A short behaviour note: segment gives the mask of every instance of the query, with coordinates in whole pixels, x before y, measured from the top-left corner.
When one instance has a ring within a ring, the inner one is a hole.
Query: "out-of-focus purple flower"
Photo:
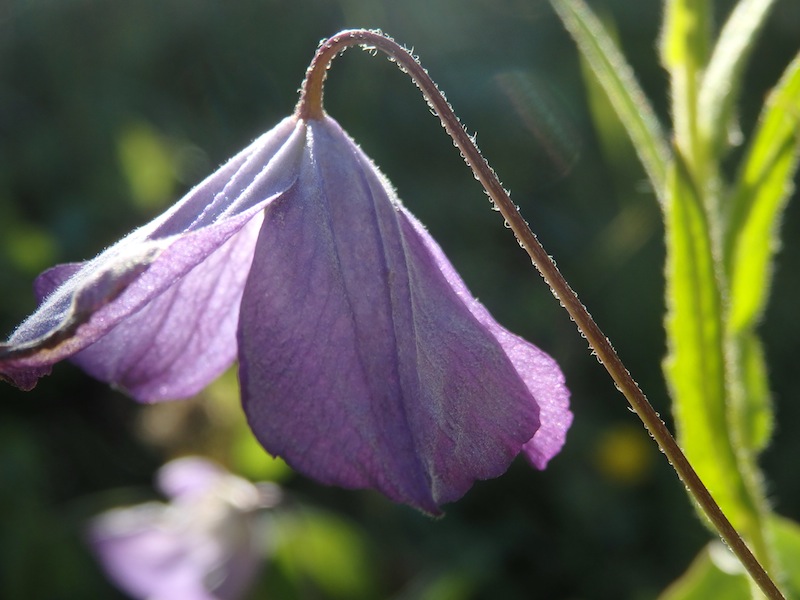
[[[476,480],[499,476],[520,452],[540,469],[560,450],[572,418],[561,371],[550,356],[500,326],[474,298],[424,227],[401,205],[388,181],[332,118],[302,120],[293,115],[256,140],[165,213],[88,262],[58,266],[42,274],[34,284],[41,306],[0,347],[0,376],[27,390],[58,361],[68,357],[94,376],[122,388],[138,400],[148,402],[184,397],[198,392],[238,358],[243,404],[253,431],[268,452],[284,457],[292,467],[322,482],[353,488],[376,488],[392,499],[438,514],[441,504],[460,498]]]
[[[168,463],[158,473],[158,487],[170,500],[169,504],[154,502],[111,510],[93,519],[87,532],[90,547],[110,579],[121,589],[134,598],[143,600],[164,599],[195,600],[236,600],[250,587],[264,559],[264,548],[255,520],[255,510],[274,504],[276,496],[226,471],[214,463],[198,457],[186,457]]]

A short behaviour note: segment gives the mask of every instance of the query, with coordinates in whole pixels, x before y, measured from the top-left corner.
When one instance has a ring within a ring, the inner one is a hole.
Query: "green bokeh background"
[[[447,96],[531,225],[663,417],[670,418],[660,363],[664,353],[662,231],[657,203],[621,129],[611,120],[598,137],[576,49],[547,2],[538,0],[245,0],[0,0],[0,336],[34,308],[30,281],[47,265],[89,258],[134,227],[147,221],[223,161],[293,110],[303,73],[320,39],[348,27],[380,28],[413,49]],[[565,370],[576,418],[565,449],[542,474],[520,461],[501,479],[480,483],[441,520],[432,520],[371,493],[330,489],[279,469],[256,448],[242,424],[231,376],[194,401],[144,408],[64,363],[27,395],[3,385],[0,397],[0,598],[118,598],[84,548],[80,534],[86,518],[103,507],[148,497],[153,472],[173,455],[204,452],[250,478],[277,477],[288,492],[287,521],[252,598],[519,598],[572,599],[653,598],[681,573],[708,539],[677,480],[516,243],[407,77],[387,61],[352,49],[334,62],[326,89],[326,107],[390,178],[411,210],[430,228],[470,287],[501,323],[552,353]],[[763,461],[776,511],[800,521],[800,485],[795,462],[800,451],[797,362],[800,237],[799,207],[789,203],[770,309],[763,330],[777,410],[777,434]],[[656,42],[661,16],[661,2],[610,0],[591,6],[613,20],[624,50],[665,123],[666,77],[658,65]],[[796,51],[800,37],[800,4],[781,0],[773,13],[747,72],[741,117],[747,135],[767,90]],[[732,2],[716,2],[719,16],[727,13]]]

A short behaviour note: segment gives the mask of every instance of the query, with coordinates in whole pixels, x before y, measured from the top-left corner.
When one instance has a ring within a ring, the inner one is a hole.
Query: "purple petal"
[[[110,511],[93,520],[89,533],[90,545],[109,578],[119,587],[136,599],[171,598],[186,600],[232,600],[241,596],[258,572],[261,561],[252,535],[253,523],[249,514],[241,513],[210,495],[194,505],[171,506],[155,502]]]
[[[294,184],[297,177],[297,163],[304,139],[294,119],[290,117],[254,142],[187,195],[168,212],[133,233],[78,269],[70,264],[49,270],[37,282],[37,293],[47,296],[37,311],[16,330],[6,344],[0,344],[0,376],[28,390],[55,362],[70,357],[97,378],[120,385],[140,400],[149,401],[188,396],[198,391],[232,363],[236,353],[235,331],[239,302],[254,249],[262,209]]]
[[[245,480],[231,474],[215,463],[202,457],[188,456],[168,462],[158,472],[158,486],[173,500],[170,505],[155,502],[109,511],[94,519],[90,525],[89,536],[91,547],[109,576],[118,586],[136,598],[174,598],[193,600],[233,599],[239,597],[252,581],[263,558],[256,545],[254,510],[262,506],[261,495],[257,487]]]
[[[139,400],[148,401],[187,397],[200,391],[234,362],[237,350],[235,334],[238,321],[240,300],[262,219],[260,213],[253,217],[234,235],[219,246],[218,237],[204,231],[202,238],[187,248],[193,261],[198,255],[198,249],[205,247],[210,251],[201,250],[202,262],[184,275],[175,275],[175,265],[184,257],[175,251],[157,267],[164,266],[164,273],[151,268],[150,277],[159,282],[174,282],[153,298],[139,311],[124,317],[115,328],[90,346],[73,356],[72,360],[93,376],[101,380],[112,382]]]
[[[240,373],[244,406],[255,434],[270,453],[284,457],[296,469],[326,483],[350,487],[370,487],[431,513],[439,513],[439,505],[460,498],[475,481],[500,475],[540,428],[540,411],[554,429],[567,427],[566,393],[558,366],[538,349],[504,331],[470,295],[431,237],[401,206],[386,180],[333,120],[327,119],[307,122],[307,144],[298,184],[268,208],[242,301],[239,335]],[[540,384],[516,369],[533,364],[547,380],[541,384],[558,386],[551,396],[563,404],[540,410],[536,396]],[[542,451],[545,455],[556,445],[550,441]]]
[[[94,522],[90,534],[90,543],[101,564],[111,580],[134,598],[145,600],[158,597],[188,600],[214,600],[215,596],[202,585],[205,574],[205,561],[192,559],[190,548],[180,530],[170,525],[167,506],[156,502],[127,509],[118,509],[105,514]]]
[[[494,320],[484,306],[472,297],[465,285],[434,240],[427,235],[423,226],[401,206],[402,212],[407,215],[409,224],[423,237],[447,280],[477,319],[491,332],[502,346],[539,408],[540,427],[522,449],[527,459],[539,469],[544,469],[551,458],[560,451],[564,444],[567,432],[574,418],[569,409],[569,392],[565,385],[563,374],[554,359],[532,344],[508,331]]]
[[[221,480],[231,475],[216,463],[204,458],[196,456],[187,456],[169,462],[159,469],[157,480],[157,486],[169,499],[191,498],[207,493],[215,486],[219,485]]]

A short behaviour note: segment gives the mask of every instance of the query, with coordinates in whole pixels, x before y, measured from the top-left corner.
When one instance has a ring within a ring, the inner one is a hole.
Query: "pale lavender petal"
[[[37,283],[37,293],[48,295],[37,311],[16,330],[6,344],[0,344],[0,377],[27,389],[57,361],[74,355],[76,362],[96,377],[119,385],[139,399],[148,401],[192,395],[232,363],[236,353],[235,326],[238,319],[238,306],[257,235],[261,210],[295,183],[303,138],[294,119],[290,117],[254,142],[165,213],[77,269],[72,264],[47,271]]]
[[[193,560],[188,545],[180,530],[170,527],[167,514],[168,507],[157,502],[126,509],[118,509],[105,514],[93,523],[89,537],[91,546],[108,576],[116,585],[136,599],[147,600],[154,598],[179,598],[183,600],[215,600],[215,596],[201,584],[206,573],[203,561]]]
[[[257,543],[258,529],[254,511],[263,505],[258,488],[251,483],[232,474],[210,460],[196,456],[188,456],[168,462],[158,471],[158,487],[172,499],[170,505],[154,502],[109,511],[92,520],[89,530],[89,541],[92,549],[110,578],[121,588],[137,599],[226,600],[239,597],[251,583],[263,559]]]
[[[482,308],[472,299],[429,235],[403,210],[390,187],[364,155],[331,119],[308,122],[308,142],[298,185],[269,207],[242,302],[239,336],[241,393],[251,426],[266,450],[284,457],[295,468],[325,483],[378,489],[391,498],[437,514],[440,504],[460,498],[476,480],[500,475],[539,428],[539,408],[527,381],[516,367],[541,351],[508,351],[512,345],[498,324],[483,318]]]
[[[446,279],[473,314],[495,337],[501,345],[527,387],[539,410],[540,426],[531,440],[524,445],[523,452],[530,462],[539,469],[544,469],[551,458],[560,451],[565,442],[567,432],[574,418],[569,408],[569,392],[566,387],[563,374],[555,360],[537,347],[507,330],[497,323],[483,305],[474,299],[457,273],[434,240],[426,234],[424,227],[402,206],[401,211],[406,219],[406,226],[415,229],[427,245],[428,249],[435,258]]]
[[[187,456],[169,462],[159,469],[157,477],[157,488],[171,499],[196,497],[201,494],[208,493],[214,486],[218,486],[223,478],[230,477],[228,472],[215,462],[198,456]]]
[[[71,286],[71,295],[52,294],[35,313],[19,326],[6,344],[0,344],[0,379],[6,380],[24,390],[32,389],[40,377],[49,374],[52,364],[70,355],[70,348],[80,341],[79,330],[93,315],[115,301],[157,258],[161,249],[158,244],[139,244],[133,251],[140,253],[124,256],[119,255],[102,270],[95,269],[83,274],[84,269],[74,270],[74,263],[46,271],[47,277],[38,281],[37,293],[60,274],[75,273],[74,279],[81,278],[80,285]]]
[[[153,502],[128,508],[116,509],[103,514],[92,522],[88,538],[93,551],[108,576],[116,585],[136,599],[233,600],[241,596],[251,584],[260,567],[261,560],[252,538],[253,524],[249,514],[242,514],[221,502],[211,498],[194,506],[174,506]]]
[[[139,400],[148,401],[188,397],[200,391],[233,363],[237,354],[236,335],[240,301],[262,219],[259,212],[233,236],[205,257],[203,261],[139,310],[127,317],[99,340],[73,356],[72,360],[97,379],[111,382]],[[190,249],[196,253],[197,245]]]
[[[46,270],[39,275],[34,281],[34,292],[37,302],[41,303],[60,286],[84,267],[87,262],[80,262],[76,263],[68,263],[57,265]]]

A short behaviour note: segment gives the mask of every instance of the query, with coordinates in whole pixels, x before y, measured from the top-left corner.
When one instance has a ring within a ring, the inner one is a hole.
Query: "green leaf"
[[[767,100],[758,126],[733,188],[723,247],[726,276],[729,284],[729,304],[727,318],[728,354],[732,368],[730,375],[733,424],[745,452],[757,453],[765,447],[771,437],[773,420],[765,361],[755,329],[764,311],[770,286],[774,256],[779,244],[778,233],[781,216],[792,191],[792,180],[797,169],[800,144],[800,55],[789,66],[781,80]]]
[[[798,165],[798,151],[800,147],[800,54],[788,67],[779,83],[769,96],[733,189],[733,195],[730,202],[731,209],[727,223],[724,250],[726,272],[730,287],[730,307],[728,325],[732,332],[739,332],[755,326],[764,309],[771,280],[771,264],[778,245],[778,230],[781,215],[793,188],[792,181]]]
[[[725,572],[717,563],[720,558],[736,561],[732,556],[723,556],[728,550],[718,542],[713,542],[717,546],[710,545],[703,549],[686,572],[659,596],[659,600],[707,600],[716,598],[728,600],[751,600],[751,589],[746,575],[742,572],[737,573]],[[734,566],[741,568],[738,563]]]
[[[712,542],[701,551],[684,574],[672,584],[659,596],[659,600],[706,600],[710,598],[723,598],[727,600],[751,600],[752,589],[744,570],[733,555],[719,542]],[[800,571],[797,567],[800,563],[800,525],[784,517],[774,516],[770,519],[769,527],[784,575],[778,582],[781,589],[788,598],[800,598]]]
[[[553,6],[578,45],[583,55],[601,84],[621,121],[625,126],[641,161],[651,180],[662,204],[670,153],[666,137],[652,107],[644,94],[623,54],[597,17],[582,0],[550,0]]]
[[[693,0],[667,0],[665,5],[664,26],[660,43],[662,60],[669,69],[686,69],[695,72],[702,70],[709,55],[712,12],[711,2]]]
[[[296,590],[292,597],[297,597],[302,589],[304,597],[315,597],[353,599],[375,597],[375,567],[368,548],[366,536],[357,526],[333,514],[308,508],[292,511],[284,511],[275,515],[273,533],[274,561]],[[310,583],[319,591],[315,593],[308,589]]]
[[[774,423],[766,364],[761,342],[754,332],[746,332],[736,336],[732,342],[736,344],[735,357],[737,365],[736,374],[741,381],[741,398],[737,402],[739,409],[738,426],[743,447],[756,454],[766,447],[771,438]]]
[[[727,134],[734,122],[734,107],[739,96],[742,73],[753,48],[753,44],[776,0],[741,0],[736,6],[723,27],[702,81],[699,96],[699,110],[698,115],[700,132],[707,144],[719,155],[726,148]]]
[[[661,36],[661,54],[663,63],[670,74],[672,106],[676,145],[681,149],[693,173],[704,172],[706,157],[699,143],[698,130],[698,84],[708,59],[710,43],[711,2],[692,0],[668,0],[665,7],[664,27]]]
[[[790,598],[800,598],[800,559],[800,525],[788,519],[777,516],[772,519],[770,524],[777,551],[785,579],[779,583]]]
[[[666,290],[668,309],[666,325],[669,349],[664,368],[672,398],[679,440],[688,458],[718,503],[735,527],[751,530],[755,524],[755,514],[740,474],[728,429],[726,398],[723,323],[720,293],[706,214],[681,158],[679,154],[669,175],[667,203],[665,212],[667,244]]]

